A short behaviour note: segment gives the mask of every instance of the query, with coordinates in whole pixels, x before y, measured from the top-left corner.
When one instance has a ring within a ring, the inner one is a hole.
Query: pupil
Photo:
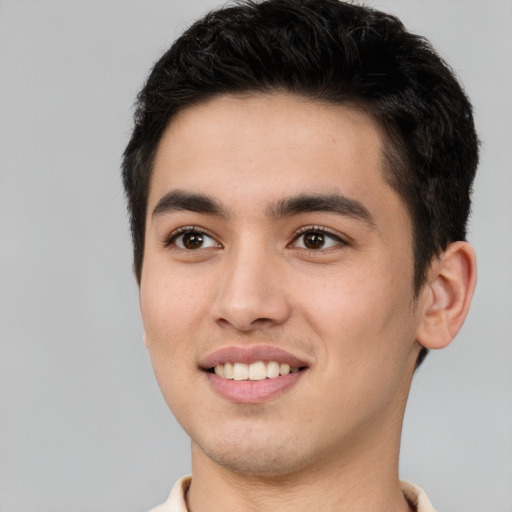
[[[317,249],[323,247],[324,243],[324,235],[320,233],[310,232],[305,235],[304,243],[307,248],[312,249]]]
[[[186,248],[190,249],[194,249],[198,248],[202,245],[203,241],[203,237],[202,234],[198,233],[188,233],[183,235],[183,243]]]

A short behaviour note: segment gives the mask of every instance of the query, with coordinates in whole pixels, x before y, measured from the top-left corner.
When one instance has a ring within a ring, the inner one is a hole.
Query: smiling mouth
[[[267,379],[273,379],[293,373],[300,372],[307,367],[292,367],[286,363],[280,363],[276,361],[259,361],[249,364],[238,362],[233,363],[229,362],[217,365],[207,370],[211,373],[214,373],[222,379],[239,381],[261,381]]]

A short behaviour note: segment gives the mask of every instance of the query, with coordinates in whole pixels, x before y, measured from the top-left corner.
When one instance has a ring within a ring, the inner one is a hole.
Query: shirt
[[[154,508],[149,512],[187,512],[185,498],[185,494],[191,482],[191,476],[181,478],[176,482],[166,502]],[[408,482],[402,481],[401,484],[403,493],[411,505],[415,508],[416,512],[436,512],[424,491],[420,488]]]

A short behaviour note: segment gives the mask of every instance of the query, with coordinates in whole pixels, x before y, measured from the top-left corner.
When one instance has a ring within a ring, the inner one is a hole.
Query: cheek
[[[411,316],[412,291],[408,273],[400,274],[400,270],[389,265],[382,266],[370,265],[366,271],[340,273],[328,280],[323,280],[321,285],[315,286],[313,280],[305,287],[309,292],[304,296],[301,307],[308,317],[308,321],[324,345],[327,365],[334,361],[339,366],[351,365],[357,361],[357,367],[382,366],[383,359],[391,359],[396,356],[396,350],[406,350],[411,343],[413,336],[413,320]]]
[[[323,369],[322,378],[331,391],[329,399],[335,410],[359,411],[371,421],[383,412],[401,387],[402,380],[407,373],[411,351],[414,345],[414,322],[411,318],[410,300],[411,292],[403,284],[391,282],[389,278],[382,278],[377,274],[371,276],[367,274],[364,278],[350,277],[342,283],[332,284],[320,290],[310,290],[310,323],[318,337],[320,345],[318,352]]]
[[[157,382],[168,405],[178,418],[187,418],[189,410],[200,406],[194,403],[194,389],[196,372],[196,355],[197,345],[194,341],[201,316],[198,307],[200,298],[196,289],[185,286],[182,282],[166,278],[162,272],[157,279],[152,280],[150,275],[146,275],[141,283],[140,304],[145,333],[147,347]]]
[[[175,380],[179,380],[195,361],[194,352],[195,348],[192,339],[199,320],[198,304],[200,299],[197,290],[192,287],[187,287],[185,283],[169,278],[167,273],[162,272],[143,275],[140,292],[140,305],[145,334],[146,343],[157,379],[166,397]]]
[[[198,320],[203,315],[207,300],[205,293],[207,286],[199,286],[197,280],[187,278],[179,269],[157,268],[153,267],[143,275],[140,291],[140,304],[143,323],[148,340],[154,343],[167,343],[171,340],[177,340],[189,333],[190,329],[197,325]]]

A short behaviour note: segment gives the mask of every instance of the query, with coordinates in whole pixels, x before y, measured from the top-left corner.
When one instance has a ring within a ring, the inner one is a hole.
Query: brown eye
[[[299,234],[292,245],[298,248],[312,250],[320,250],[327,249],[332,247],[346,245],[342,239],[334,234],[320,229],[310,229]]]
[[[191,232],[193,233],[187,233],[182,236],[182,243],[185,248],[190,249],[196,249],[201,247],[204,241],[202,233],[197,233]]]
[[[324,246],[325,240],[323,233],[313,232],[309,232],[304,235],[303,240],[304,246],[310,249],[319,249]]]
[[[177,248],[187,250],[195,250],[213,247],[218,247],[219,245],[215,240],[204,232],[194,230],[190,230],[184,231],[172,237],[169,243],[175,245]]]

